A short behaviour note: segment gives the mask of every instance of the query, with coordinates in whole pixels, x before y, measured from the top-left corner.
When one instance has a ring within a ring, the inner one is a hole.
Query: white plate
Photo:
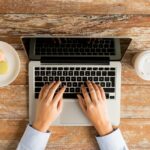
[[[9,68],[7,73],[3,75],[0,75],[0,87],[6,86],[13,82],[15,80],[18,75],[20,71],[20,60],[18,55],[16,51],[12,46],[7,43],[0,41],[0,50],[2,50],[5,56],[6,61],[7,60]]]

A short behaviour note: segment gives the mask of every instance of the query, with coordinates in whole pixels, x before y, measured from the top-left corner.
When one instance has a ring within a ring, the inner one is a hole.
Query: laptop
[[[28,56],[29,60],[28,71],[29,69],[29,122],[32,124],[35,114],[36,104],[38,100],[38,96],[41,88],[44,84],[59,80],[63,83],[59,88],[64,85],[67,85],[67,88],[64,94],[63,100],[64,104],[62,113],[52,125],[78,126],[87,126],[91,125],[91,123],[82,111],[78,103],[77,97],[77,93],[81,93],[80,85],[84,84],[87,80],[95,82],[96,84],[100,84],[104,89],[106,95],[109,114],[112,125],[117,126],[120,122],[120,110],[121,88],[121,60],[131,41],[131,38],[110,38],[88,37],[80,37],[76,36],[72,37],[50,36],[25,36],[21,38],[25,50]]]

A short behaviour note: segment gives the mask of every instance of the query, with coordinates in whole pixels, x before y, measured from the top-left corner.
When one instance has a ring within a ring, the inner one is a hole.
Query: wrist
[[[41,132],[45,132],[49,129],[49,125],[47,124],[42,123],[38,122],[34,122],[32,126],[33,128]]]
[[[95,127],[97,131],[100,136],[104,136],[110,134],[112,131],[113,133],[113,128],[110,122],[104,124],[100,124],[96,126]]]

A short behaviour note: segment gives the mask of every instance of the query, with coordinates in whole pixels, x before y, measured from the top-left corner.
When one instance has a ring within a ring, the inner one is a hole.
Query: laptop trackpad
[[[68,125],[66,124],[70,125],[68,124],[72,125],[70,124],[77,125],[91,125],[90,121],[87,118],[82,111],[78,102],[79,101],[71,100],[71,98],[69,102],[69,100],[65,101],[64,102],[63,110],[61,114],[60,119],[61,124],[65,124]]]

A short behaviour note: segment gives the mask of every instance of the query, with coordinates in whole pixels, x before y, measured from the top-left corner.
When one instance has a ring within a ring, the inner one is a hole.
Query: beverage
[[[133,57],[132,61],[134,68],[138,76],[144,80],[150,80],[150,51],[145,51],[143,52],[138,53]]]

